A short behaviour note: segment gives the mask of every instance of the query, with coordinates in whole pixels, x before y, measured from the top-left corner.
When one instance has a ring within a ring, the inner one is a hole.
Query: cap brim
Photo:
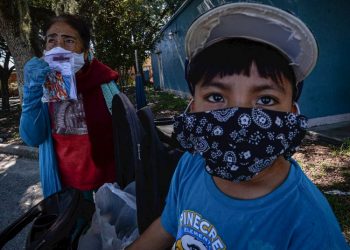
[[[186,33],[185,44],[186,55],[190,60],[201,51],[211,45],[220,41],[231,38],[244,38],[268,44],[276,48],[288,58],[294,70],[297,82],[302,81],[312,70],[316,64],[318,53],[317,43],[313,35],[306,25],[301,20],[287,12],[277,8],[268,5],[249,3],[233,3],[220,6],[207,12],[194,21]]]

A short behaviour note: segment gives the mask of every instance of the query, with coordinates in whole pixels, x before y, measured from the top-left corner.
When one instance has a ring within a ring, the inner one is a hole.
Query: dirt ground
[[[340,148],[323,142],[318,140],[314,140],[311,136],[306,136],[299,150],[293,157],[301,164],[304,171],[311,180],[323,191],[335,189],[341,189],[344,191],[350,191],[350,157],[349,152],[341,152]]]

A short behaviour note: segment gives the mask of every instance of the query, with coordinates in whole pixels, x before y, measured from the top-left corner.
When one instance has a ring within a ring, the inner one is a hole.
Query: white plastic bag
[[[96,192],[95,199],[96,212],[93,216],[90,228],[85,235],[81,236],[79,241],[78,250],[95,250],[99,249],[108,250],[113,250],[123,249],[136,240],[139,235],[137,224],[136,202],[135,191],[135,183],[133,182],[127,186],[124,190],[121,190],[117,184],[110,184],[112,183],[105,184]]]
[[[48,63],[51,70],[48,75],[46,81],[43,86],[43,93],[42,102],[52,102],[72,99],[75,100],[77,99],[76,88],[76,84],[75,73],[73,68],[74,62],[74,56],[72,52],[59,47],[54,48],[45,52],[44,60]]]

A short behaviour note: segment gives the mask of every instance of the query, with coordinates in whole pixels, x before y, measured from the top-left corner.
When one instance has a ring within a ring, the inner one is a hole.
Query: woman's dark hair
[[[83,20],[76,16],[68,14],[61,14],[63,15],[56,16],[50,19],[48,23],[45,26],[43,30],[45,35],[50,27],[54,24],[58,22],[63,22],[67,24],[77,31],[79,34],[82,40],[83,44],[85,50],[89,49],[90,45],[91,35],[89,26]]]
[[[208,82],[218,75],[222,77],[235,74],[242,74],[249,76],[252,63],[254,62],[261,77],[270,78],[278,84],[282,84],[282,75],[292,83],[293,99],[294,101],[296,94],[296,81],[294,72],[285,56],[276,49],[266,44],[245,39],[239,38],[234,38],[221,41],[210,46],[197,54],[191,61],[188,69],[187,78],[193,90],[195,85],[200,81]]]

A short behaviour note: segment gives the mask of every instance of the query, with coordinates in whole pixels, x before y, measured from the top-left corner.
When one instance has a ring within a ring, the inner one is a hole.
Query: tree
[[[12,1],[0,0],[0,31],[1,35],[5,41],[14,59],[14,64],[17,71],[17,80],[20,87],[23,82],[23,68],[25,61],[33,55],[34,51],[32,46],[30,37],[31,31],[31,21],[29,15],[29,8],[26,0],[16,0]],[[19,92],[21,97],[21,89],[19,86]]]
[[[14,65],[10,66],[10,61],[13,65],[13,60],[10,52],[6,43],[3,38],[0,37],[0,57],[3,61],[3,65],[0,65],[0,73],[1,89],[2,105],[2,109],[3,111],[8,110],[10,110],[9,95],[9,91],[8,80],[11,74],[14,69]]]
[[[20,97],[23,81],[23,67],[26,61],[34,55],[41,56],[42,46],[42,29],[43,25],[52,14],[68,13],[81,15],[91,21],[93,30],[94,37],[93,42],[97,57],[113,68],[118,68],[124,71],[134,65],[134,52],[136,48],[139,52],[140,62],[144,60],[153,47],[156,40],[159,36],[159,30],[166,20],[183,1],[174,0],[61,0],[0,0],[0,33],[4,39],[13,57],[17,75]]]
[[[48,18],[50,16],[55,13],[70,12],[74,12],[77,5],[77,1],[69,0],[62,1],[62,0],[43,1],[39,0],[15,0],[11,1],[5,0],[0,0],[0,32],[7,45],[10,52],[13,57],[17,75],[17,79],[20,97],[22,96],[23,74],[23,67],[26,61],[34,55],[41,56],[42,46],[40,36],[39,36],[42,25]]]
[[[183,1],[175,0],[127,0],[123,1],[115,0],[96,0],[93,5],[90,5],[98,14],[92,18],[95,38],[94,42],[95,46],[96,56],[111,67],[119,69],[120,72],[124,72],[135,64],[134,51],[138,50],[139,61],[142,62],[148,57],[150,52],[154,47],[155,43],[159,37],[159,32],[161,28],[165,23],[167,19]]]

